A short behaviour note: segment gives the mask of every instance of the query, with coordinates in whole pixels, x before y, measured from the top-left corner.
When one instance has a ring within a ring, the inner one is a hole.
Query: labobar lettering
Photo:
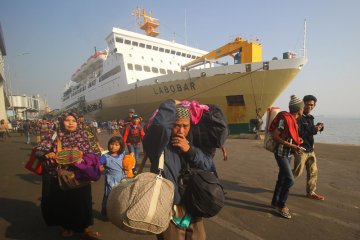
[[[153,87],[153,93],[156,95],[162,94],[179,92],[186,91],[194,91],[196,90],[196,86],[194,82],[188,82],[190,83],[177,84],[165,85]]]

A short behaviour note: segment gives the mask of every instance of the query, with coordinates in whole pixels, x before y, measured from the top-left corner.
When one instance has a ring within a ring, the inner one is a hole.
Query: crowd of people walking
[[[174,215],[167,230],[161,234],[157,235],[157,239],[206,239],[206,235],[202,217],[190,216],[188,225],[184,227],[174,220],[187,216],[179,185],[179,177],[182,173],[185,163],[194,168],[212,172],[218,177],[213,159],[216,148],[220,148],[226,161],[227,153],[223,145],[208,147],[198,146],[200,141],[194,137],[192,126],[194,115],[189,106],[175,100],[167,100],[161,104],[147,124],[143,120],[133,109],[129,109],[128,116],[124,119],[97,122],[94,118],[91,122],[86,122],[84,116],[71,112],[64,112],[57,120],[33,120],[17,121],[11,124],[14,131],[18,131],[22,133],[27,144],[31,143],[32,136],[36,136],[36,156],[43,162],[41,210],[43,217],[47,225],[52,226],[56,225],[62,228],[61,236],[68,237],[79,234],[88,239],[96,239],[100,238],[100,233],[91,229],[93,223],[91,185],[90,181],[97,181],[101,174],[105,175],[104,192],[101,208],[101,213],[105,218],[108,214],[107,203],[108,197],[114,186],[130,176],[136,176],[140,163],[139,155],[142,142],[145,156],[149,157],[151,165],[150,172],[158,173],[159,157],[162,151],[165,157],[163,176],[174,184]],[[272,199],[269,207],[273,208],[280,216],[288,219],[292,217],[289,209],[286,204],[290,189],[299,175],[306,169],[307,175],[306,197],[316,200],[324,200],[324,197],[316,193],[317,175],[316,157],[314,151],[314,135],[325,128],[323,123],[314,124],[314,117],[310,114],[316,104],[317,100],[315,96],[308,95],[301,99],[292,94],[289,104],[289,111],[283,111],[278,114],[269,127],[271,135],[276,144],[274,155],[279,171]],[[60,180],[65,172],[70,172],[76,186],[70,190],[64,190]],[[109,134],[109,139],[106,147],[101,146],[97,138],[98,133]],[[0,132],[3,136],[9,134],[8,126],[5,120],[1,120]],[[91,165],[96,171],[83,170],[85,165]],[[130,170],[132,174],[128,174],[129,166],[125,167],[125,158],[127,162],[131,159]],[[79,154],[78,162],[66,162],[77,158]],[[293,169],[291,162],[295,158]]]

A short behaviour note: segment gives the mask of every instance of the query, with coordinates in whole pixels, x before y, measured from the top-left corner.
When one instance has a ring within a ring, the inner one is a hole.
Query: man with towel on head
[[[198,148],[193,146],[189,138],[190,124],[190,113],[188,109],[181,106],[179,101],[171,100],[167,100],[159,106],[158,111],[153,120],[152,124],[150,125],[144,138],[143,145],[145,151],[149,157],[151,162],[151,172],[158,173],[158,163],[160,155],[164,151],[165,160],[163,176],[173,182],[175,187],[174,200],[174,215],[167,230],[160,235],[158,235],[158,239],[178,239],[182,240],[189,239],[194,239],[201,240],[206,239],[206,235],[204,225],[202,218],[195,218],[187,219],[190,224],[186,227],[177,225],[175,218],[179,219],[188,216],[184,207],[181,203],[181,197],[179,189],[179,178],[182,167],[182,161],[187,162],[191,167],[206,170],[210,170],[213,163],[213,160],[210,154],[206,154]]]

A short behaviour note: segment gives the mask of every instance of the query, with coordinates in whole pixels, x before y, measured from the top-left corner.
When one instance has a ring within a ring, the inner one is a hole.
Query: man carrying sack
[[[152,123],[149,127],[143,141],[144,150],[149,157],[151,162],[151,172],[158,173],[158,165],[159,157],[164,150],[165,160],[163,176],[173,182],[175,187],[174,199],[173,216],[169,226],[167,230],[158,236],[158,239],[192,239],[201,240],[206,239],[206,235],[204,225],[202,218],[191,216],[186,210],[182,203],[182,198],[179,187],[180,183],[179,178],[184,167],[182,163],[185,161],[192,168],[206,170],[210,171],[213,164],[213,160],[210,154],[206,154],[198,148],[193,146],[189,138],[190,124],[190,113],[188,109],[179,105],[180,102],[172,100],[167,100],[160,105],[158,112],[154,118]]]

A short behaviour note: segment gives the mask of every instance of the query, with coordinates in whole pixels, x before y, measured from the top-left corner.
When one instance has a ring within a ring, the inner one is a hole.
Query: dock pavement
[[[265,239],[269,240],[296,239],[356,240],[360,238],[360,146],[350,145],[316,144],[316,150],[319,173],[317,192],[325,196],[325,201],[312,200],[305,197],[305,191],[306,173],[297,179],[294,185],[291,189],[287,204],[291,211],[293,218],[289,220],[282,218],[269,207],[278,172],[278,168],[272,154],[264,149],[261,140],[252,140],[232,138],[225,143],[228,154],[228,161],[223,161],[221,151],[216,152],[215,161],[220,179],[226,193],[226,205],[217,216],[205,220],[205,226],[208,240],[234,240],[239,239],[258,240]],[[4,141],[0,140],[0,240],[4,239],[35,240],[64,239],[59,236],[59,228],[46,226],[42,218],[40,209],[41,187],[41,177],[34,174],[23,168],[33,145],[25,144],[23,137],[16,133],[12,133],[12,137]],[[101,216],[100,208],[104,187],[104,177],[92,184],[94,222],[93,229],[101,233],[100,239],[108,240],[115,239],[141,240],[156,239],[155,235],[139,235],[127,233],[119,229]],[[104,147],[111,136],[101,132],[99,137],[101,143]],[[79,235],[67,239],[80,239]],[[144,171],[148,171],[148,162]]]

